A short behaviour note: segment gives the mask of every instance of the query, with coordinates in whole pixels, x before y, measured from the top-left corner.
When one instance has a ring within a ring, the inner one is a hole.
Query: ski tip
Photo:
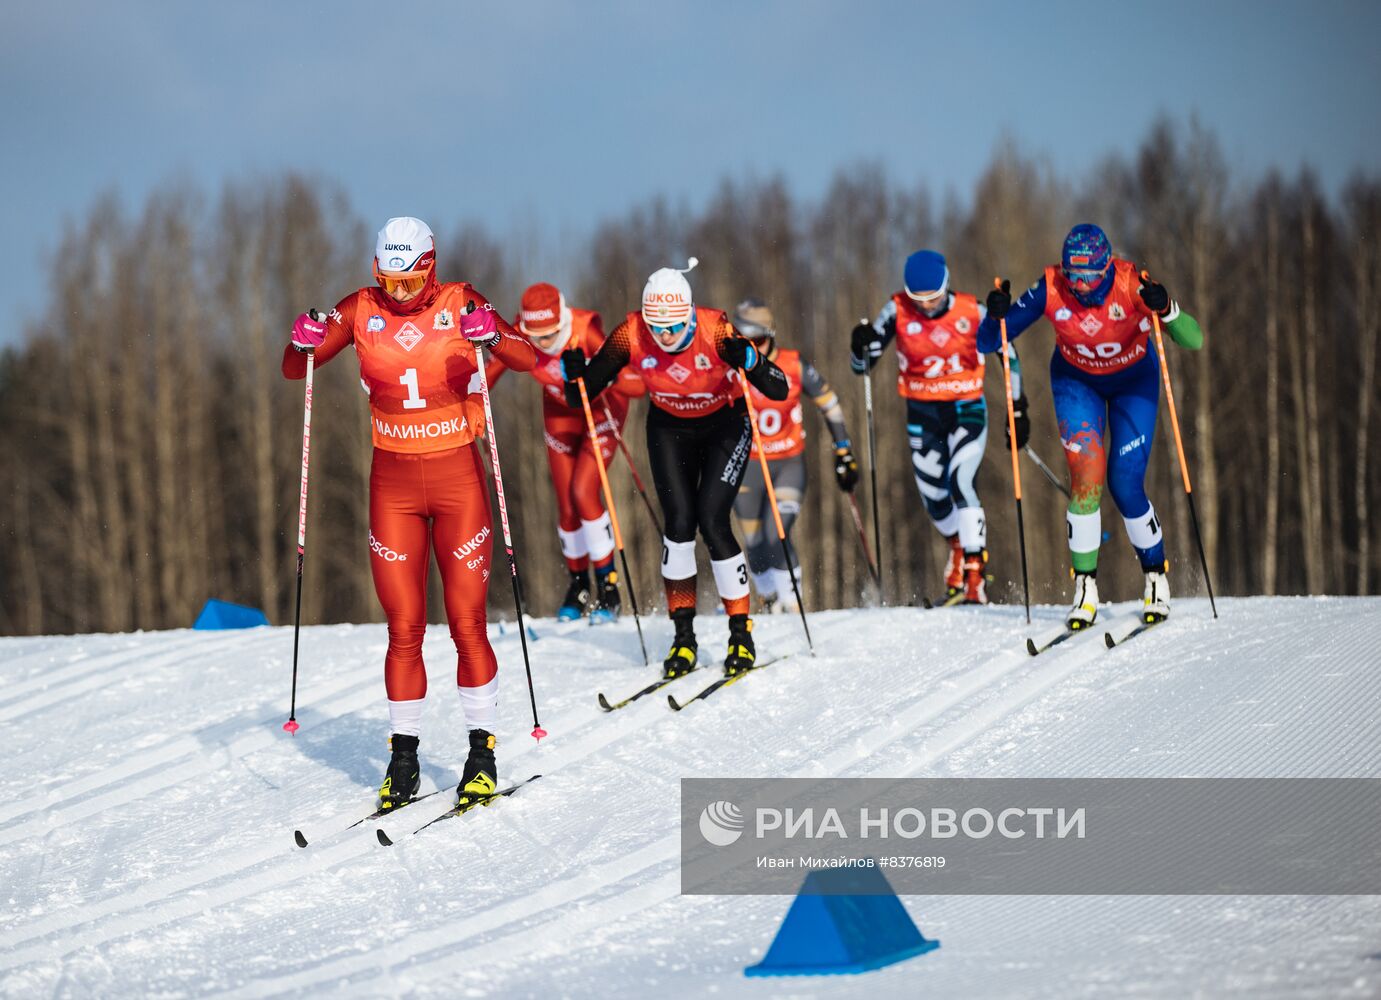
[[[600,706],[604,711],[609,712],[614,710],[612,705],[602,692],[598,694],[598,701]]]
[[[1116,641],[1110,632],[1104,632],[1104,641],[1107,648],[1112,649],[1117,645]]]
[[[934,606],[932,602],[929,597],[922,597],[922,607],[927,610],[932,609]]]
[[[380,845],[385,847],[393,845],[393,842],[388,836],[383,829],[376,829],[376,836]]]
[[[682,710],[683,706],[679,704],[673,695],[668,695],[667,698],[669,706],[673,711],[678,711]]]
[[[1026,647],[1029,654],[1034,657],[1038,655],[1039,651],[1033,639],[1028,637],[1026,641]]]
[[[295,842],[299,848],[305,848],[309,845],[307,840],[300,830],[294,830],[294,838]]]
[[[527,626],[526,631],[528,636],[531,641],[535,642],[539,641],[540,636],[538,634],[531,626]]]

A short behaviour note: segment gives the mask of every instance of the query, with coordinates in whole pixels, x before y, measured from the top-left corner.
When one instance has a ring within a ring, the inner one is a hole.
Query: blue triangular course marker
[[[210,599],[204,605],[193,626],[196,630],[213,630],[247,628],[270,624],[263,610],[214,599]]]
[[[877,969],[938,948],[940,941],[924,939],[878,867],[810,871],[762,962],[744,969],[746,977],[859,973]]]

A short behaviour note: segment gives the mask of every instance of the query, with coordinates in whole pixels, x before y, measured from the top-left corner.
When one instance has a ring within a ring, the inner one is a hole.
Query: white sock
[[[664,579],[675,581],[688,579],[696,575],[695,541],[676,542],[664,537],[663,542],[664,548],[662,564],[662,575]]]
[[[588,552],[585,536],[583,530],[579,528],[573,531],[567,531],[558,527],[558,533],[560,540],[563,557],[574,560],[586,556]]]
[[[1067,511],[1068,539],[1071,552],[1081,554],[1098,552],[1101,545],[1101,511],[1096,511],[1086,514],[1078,514]]]
[[[396,701],[389,699],[388,707],[391,729],[391,733],[420,737],[420,725],[425,699]]]
[[[962,549],[967,553],[981,551],[986,548],[986,523],[983,507],[958,508],[959,520],[958,533]]]
[[[615,548],[609,513],[605,512],[599,519],[591,521],[583,521],[581,530],[586,548],[592,564],[602,562]]]
[[[499,683],[497,673],[488,683],[477,687],[458,687],[458,693],[467,729],[483,729],[492,733],[496,727]]]
[[[747,565],[744,556],[741,552],[724,560],[712,560],[711,565],[718,593],[721,598],[727,600],[745,597],[749,594]]]
[[[756,572],[752,573],[754,587],[760,595],[767,596],[776,594],[775,570],[770,569],[761,573]]]
[[[1136,518],[1124,518],[1124,524],[1129,539],[1134,547],[1141,550],[1151,549],[1157,543],[1161,541],[1163,536],[1160,524],[1153,506],[1149,506],[1145,514]]]

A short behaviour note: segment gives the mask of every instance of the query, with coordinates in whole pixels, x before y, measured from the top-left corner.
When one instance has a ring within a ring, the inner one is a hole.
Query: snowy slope
[[[1381,776],[1381,599],[1224,600],[1216,623],[1203,602],[1180,601],[1169,623],[1112,652],[1090,635],[1029,659],[1020,609],[872,610],[812,615],[818,657],[790,657],[678,716],[657,696],[610,716],[597,709],[595,691],[624,694],[646,681],[631,620],[599,630],[539,620],[533,650],[546,742],[533,745],[516,632],[491,629],[505,677],[500,765],[506,780],[541,771],[543,780],[493,808],[381,849],[369,831],[335,832],[368,809],[386,759],[381,625],[306,629],[297,737],[283,734],[291,650],[290,629],[0,640],[0,734],[6,753],[0,811],[0,995],[146,995],[697,996],[848,996],[865,988],[880,996],[1381,996],[1381,897],[907,897],[908,910],[941,950],[862,978],[744,980],[741,969],[761,957],[790,901],[784,897],[679,897],[678,780],[684,776]],[[464,751],[449,639],[435,627],[425,648],[433,683],[423,735],[424,789],[455,782]],[[762,654],[803,648],[798,621],[763,618],[756,634]],[[701,649],[717,653],[726,635],[723,618],[701,617]],[[647,624],[649,643],[660,653],[671,634],[664,619]],[[400,838],[426,815],[394,817]],[[300,825],[313,844],[299,851],[291,834]]]

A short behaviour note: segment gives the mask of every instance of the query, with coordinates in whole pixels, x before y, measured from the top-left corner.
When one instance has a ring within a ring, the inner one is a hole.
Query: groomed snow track
[[[818,656],[805,655],[798,621],[759,619],[758,647],[789,658],[678,715],[658,696],[606,715],[594,693],[622,694],[646,682],[631,621],[600,629],[538,621],[532,650],[547,742],[532,744],[516,632],[491,630],[505,677],[500,763],[505,782],[541,772],[544,780],[503,803],[412,837],[405,835],[445,804],[430,800],[390,820],[396,847],[379,848],[370,829],[340,830],[368,809],[387,754],[380,673],[383,626],[332,626],[304,630],[298,736],[282,734],[292,637],[289,629],[0,640],[0,722],[7,759],[0,809],[0,993],[7,995],[401,996],[855,995],[861,987],[882,996],[1375,996],[1381,993],[1381,900],[1373,897],[908,897],[909,911],[941,951],[858,979],[744,980],[740,970],[761,956],[790,900],[679,897],[677,814],[681,776],[1381,776],[1381,599],[1222,600],[1217,623],[1203,601],[1178,601],[1171,621],[1115,650],[1104,649],[1100,628],[1031,659],[1019,608],[839,611],[811,616]],[[433,683],[422,741],[424,789],[454,783],[464,752],[449,641],[438,627],[424,647]],[[724,643],[724,619],[700,618],[701,650],[713,655]],[[698,673],[668,690],[687,695],[714,675]],[[648,644],[661,649],[670,630],[654,622]],[[1039,608],[1037,628],[1059,621],[1058,609]]]

